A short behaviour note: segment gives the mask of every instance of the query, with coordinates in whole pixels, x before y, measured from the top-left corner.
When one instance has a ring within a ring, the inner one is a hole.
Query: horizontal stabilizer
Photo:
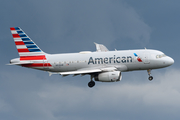
[[[28,64],[32,64],[34,62],[30,61],[23,61],[21,62],[22,61],[18,62],[7,64],[8,65],[17,65]]]

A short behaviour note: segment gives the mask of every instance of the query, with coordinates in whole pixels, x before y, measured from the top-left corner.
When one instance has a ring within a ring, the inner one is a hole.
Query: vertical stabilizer
[[[14,41],[16,46],[20,57],[23,56],[34,56],[45,55],[45,54],[32,40],[20,27],[12,27],[10,28]]]

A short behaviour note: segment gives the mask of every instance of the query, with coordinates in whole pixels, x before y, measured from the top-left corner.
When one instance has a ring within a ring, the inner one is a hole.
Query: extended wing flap
[[[60,72],[59,74],[64,76],[72,74],[76,75],[79,74],[86,74],[99,72],[103,72],[114,71],[118,69],[115,67],[109,67],[111,66],[107,67],[95,68],[94,69],[90,68],[92,69],[83,69],[76,71],[64,72]]]
[[[64,72],[60,72],[60,75],[64,75],[75,74],[85,74],[98,72],[102,72],[102,70],[98,69],[93,69],[91,70],[80,70],[76,71]]]

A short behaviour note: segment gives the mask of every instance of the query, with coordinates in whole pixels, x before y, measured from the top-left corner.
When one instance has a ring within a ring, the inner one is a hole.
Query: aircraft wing
[[[87,74],[92,73],[101,72],[114,71],[118,69],[115,67],[104,67],[102,68],[97,68],[91,69],[93,68],[87,69],[82,69],[75,71],[64,72],[60,72],[59,74],[64,76],[72,74],[76,74],[74,75],[79,74]]]

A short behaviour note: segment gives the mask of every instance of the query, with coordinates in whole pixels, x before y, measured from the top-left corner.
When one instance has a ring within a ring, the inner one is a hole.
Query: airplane
[[[24,31],[19,27],[11,27],[10,29],[16,46],[19,54],[19,58],[11,59],[9,65],[17,65],[30,68],[41,70],[49,72],[49,77],[53,74],[59,74],[63,76],[72,75],[74,76],[79,75],[90,75],[91,81],[87,84],[91,89],[95,85],[95,81],[106,82],[114,82],[121,81],[122,77],[122,72],[125,72],[139,70],[147,70],[149,76],[148,78],[150,81],[154,79],[151,75],[151,70],[156,69],[167,67],[173,64],[174,60],[171,57],[167,56],[162,52],[157,50],[149,49],[125,50],[113,51],[109,51],[104,45],[95,43],[96,47],[96,52],[86,51],[82,51],[78,53],[56,54],[49,54],[42,51]]]

